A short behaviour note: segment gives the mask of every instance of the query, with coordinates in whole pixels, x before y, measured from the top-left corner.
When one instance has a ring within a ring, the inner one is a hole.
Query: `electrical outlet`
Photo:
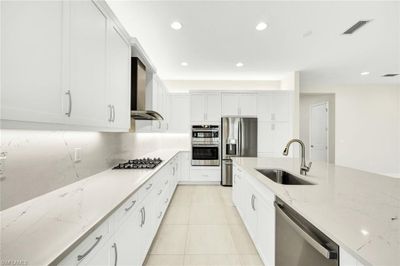
[[[81,148],[74,148],[74,162],[76,163],[81,161]]]

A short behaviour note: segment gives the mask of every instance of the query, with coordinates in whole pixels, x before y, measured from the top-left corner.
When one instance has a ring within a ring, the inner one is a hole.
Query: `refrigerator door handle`
[[[238,124],[238,154],[236,155],[241,156],[242,156],[242,120],[240,117]]]

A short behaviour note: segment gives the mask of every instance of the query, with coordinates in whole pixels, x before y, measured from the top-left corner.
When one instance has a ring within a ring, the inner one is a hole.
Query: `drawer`
[[[138,191],[138,195],[140,199],[140,200],[144,200],[154,188],[156,186],[157,182],[157,176],[153,176],[153,177],[149,179],[146,183],[142,185]]]
[[[110,236],[109,224],[109,220],[106,220],[91,233],[75,248],[58,264],[61,265],[84,265],[89,262],[91,257],[96,254],[107,241]]]
[[[205,181],[220,181],[221,171],[220,173],[220,168],[211,169],[206,167],[202,168],[191,168],[191,174],[190,172],[191,181],[200,181],[198,182]]]
[[[110,218],[110,231],[113,233],[117,230],[124,220],[132,214],[137,208],[140,202],[139,193],[135,192],[132,196],[121,205]]]

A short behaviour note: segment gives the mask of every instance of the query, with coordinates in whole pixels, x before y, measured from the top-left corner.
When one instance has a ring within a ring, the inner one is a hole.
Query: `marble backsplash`
[[[126,159],[138,157],[158,149],[176,148],[190,150],[190,134],[144,133],[110,133],[63,131],[15,130],[0,130],[1,137],[0,182],[1,199],[0,206],[3,210],[40,195],[77,181],[105,170]],[[74,148],[81,148],[81,162],[74,162]]]

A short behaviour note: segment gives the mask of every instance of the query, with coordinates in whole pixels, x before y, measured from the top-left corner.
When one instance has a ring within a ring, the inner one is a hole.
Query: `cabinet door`
[[[276,157],[283,157],[282,153],[287,143],[292,137],[292,132],[291,127],[289,122],[279,122],[275,123],[270,124],[274,129],[273,133],[274,139],[274,147],[273,147]],[[291,154],[294,149],[290,149],[290,154]]]
[[[269,103],[270,108],[269,112],[267,115],[267,119],[271,120],[272,121],[288,121],[290,118],[290,108],[289,93],[285,92],[275,92],[270,94],[270,105]]]
[[[256,245],[263,261],[265,265],[270,266],[275,265],[275,210],[273,206],[262,200],[260,198],[257,202],[257,232]]]
[[[258,127],[258,152],[263,153],[271,153],[275,157],[283,157],[282,153],[284,148],[287,143],[291,138],[292,134],[290,124],[289,122],[259,122]]]
[[[205,120],[205,96],[200,94],[191,94],[190,98],[191,118],[190,120],[193,122],[201,122]]]
[[[61,123],[64,118],[62,111],[63,71],[62,65],[63,61],[63,1],[1,1],[1,64],[2,76],[1,85],[2,89],[1,96],[1,119],[37,122]]]
[[[108,58],[107,69],[109,77],[108,83],[107,94],[108,95],[106,104],[103,108],[107,108],[110,113],[110,127],[124,129],[129,129],[130,125],[130,80],[129,82],[130,74],[130,49],[128,45],[117,30],[113,25],[109,25],[107,39],[108,44],[107,48],[108,50]]]
[[[91,257],[86,261],[82,261],[82,263],[77,264],[80,265],[88,265],[105,266],[114,265],[114,258],[112,262],[111,259],[111,253],[114,248],[112,243],[111,245],[111,241],[107,241],[98,251],[98,252]]]
[[[144,206],[141,206],[135,210],[119,228],[112,239],[117,246],[118,262],[119,265],[141,265],[143,261],[141,260],[144,255],[145,251],[142,243],[143,236],[144,237],[142,228],[143,218],[142,212],[141,208]],[[111,262],[115,256],[113,253],[116,250],[111,250]]]
[[[223,93],[221,97],[221,112],[222,116],[232,116],[239,115],[239,96],[238,94],[230,93]]]
[[[190,100],[189,95],[171,94],[170,97],[170,106],[169,117],[170,115],[168,131],[175,132],[188,133],[190,128]]]
[[[221,98],[220,94],[207,94],[206,109],[206,121],[209,122],[220,123],[221,119]]]
[[[179,165],[180,171],[180,176],[181,176],[180,180],[185,181],[190,180],[190,153],[188,152],[181,152],[180,161],[180,167]]]
[[[274,132],[275,126],[268,122],[259,122],[258,125],[258,152],[263,153],[273,153],[274,151]]]
[[[256,116],[257,114],[257,101],[256,94],[241,94],[239,97],[239,114],[242,116]]]
[[[70,1],[70,82],[71,102],[65,105],[72,106],[70,119],[70,123],[75,124],[89,126],[106,126],[108,114],[105,103],[106,81],[106,18],[93,1]]]

